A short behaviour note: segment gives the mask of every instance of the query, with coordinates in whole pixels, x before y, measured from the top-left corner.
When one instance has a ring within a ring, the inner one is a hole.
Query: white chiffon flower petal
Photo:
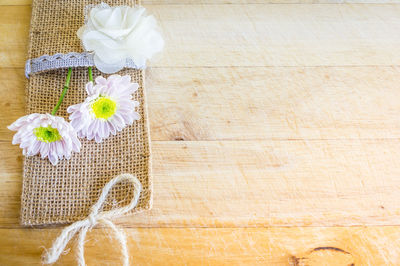
[[[117,75],[111,75],[106,79],[100,76],[95,78],[95,83],[86,85],[88,96],[84,102],[68,107],[67,111],[70,115],[71,124],[76,130],[79,137],[85,137],[89,140],[94,140],[99,143],[120,131],[128,125],[130,125],[136,120],[140,119],[139,115],[134,109],[140,105],[137,101],[132,100],[132,94],[137,90],[139,85],[136,83],[131,83],[131,77],[127,75],[123,76]]]
[[[119,71],[123,69],[125,65],[126,60],[124,59],[121,60],[117,62],[112,63],[114,64],[107,63],[102,60],[95,54],[94,58],[94,63],[97,69],[102,72],[108,74],[114,73]]]
[[[84,50],[94,53],[94,64],[102,73],[114,73],[122,69],[125,65],[127,59],[132,59],[139,68],[145,67],[146,60],[151,58],[156,53],[160,52],[164,46],[164,41],[161,35],[155,18],[146,14],[145,8],[141,7],[135,7],[121,6],[111,7],[105,4],[101,4],[92,8],[88,14],[87,22],[77,32],[78,37],[81,39]]]
[[[34,113],[20,118],[8,127],[10,130],[17,131],[13,138],[13,144],[20,144],[20,146],[23,150],[23,154],[27,156],[33,156],[39,154],[42,159],[48,158],[51,163],[55,166],[64,157],[69,158],[72,151],[79,152],[81,145],[76,132],[72,125],[65,121],[64,118],[55,116],[48,114],[40,114]],[[74,143],[74,146],[68,145],[68,143]]]

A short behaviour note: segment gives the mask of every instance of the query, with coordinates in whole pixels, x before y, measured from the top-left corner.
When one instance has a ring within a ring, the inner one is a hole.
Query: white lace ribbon
[[[126,237],[124,232],[117,228],[111,219],[129,212],[136,206],[139,198],[142,187],[138,179],[134,176],[130,174],[122,174],[109,181],[104,187],[98,200],[91,208],[90,213],[86,219],[75,222],[64,229],[59,236],[53,243],[52,247],[43,255],[43,263],[48,264],[56,262],[70,240],[79,232],[78,240],[77,255],[78,264],[82,266],[85,265],[84,252],[84,241],[88,230],[98,224],[102,224],[111,228],[115,233],[116,239],[120,242],[123,256],[123,265],[129,265],[129,256],[128,254]],[[125,180],[131,182],[134,187],[133,197],[130,203],[124,207],[113,209],[109,211],[99,212],[106,199],[108,193],[114,185]]]
[[[25,76],[29,79],[29,75],[38,72],[56,69],[62,68],[77,67],[85,67],[94,66],[93,53],[83,52],[84,53],[71,52],[66,54],[59,53],[52,55],[44,55],[37,58],[27,60],[25,66]],[[125,68],[129,68],[140,69],[146,66],[137,66],[132,59],[127,58],[125,64]]]

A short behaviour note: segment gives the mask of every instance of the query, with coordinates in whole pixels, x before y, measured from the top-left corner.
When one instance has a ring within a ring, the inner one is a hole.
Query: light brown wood
[[[389,4],[358,5],[302,4],[263,4],[258,0],[181,1],[171,0],[147,0],[148,8],[161,21],[168,47],[146,72],[146,80],[153,147],[154,189],[154,207],[151,211],[119,219],[115,222],[128,232],[129,249],[133,263],[139,265],[400,265],[399,182],[400,90],[399,76],[400,48],[399,5]],[[4,1],[0,5],[0,140],[0,265],[39,265],[41,252],[51,244],[62,228],[22,229],[18,223],[21,187],[22,154],[19,148],[11,145],[12,133],[5,127],[24,113],[24,66],[30,18],[30,0]],[[89,265],[119,264],[119,245],[99,228],[89,234],[86,259]],[[75,252],[71,252],[60,260],[60,265],[73,265]],[[284,0],[291,3],[303,0]],[[305,0],[309,4],[318,1]]]
[[[27,5],[31,5],[32,1],[33,0],[0,0],[0,6],[18,6]]]
[[[398,138],[400,134],[400,84],[398,80],[400,73],[398,67],[266,67],[190,68],[152,68],[146,73],[148,78],[147,85],[149,97],[151,132],[153,140],[249,140],[278,139],[339,139]]]
[[[141,0],[142,5],[159,4],[221,4],[276,4],[318,4],[347,3],[376,3],[380,4],[385,3],[397,3],[397,0]],[[0,0],[0,5],[30,5],[32,2],[32,0]]]
[[[272,265],[311,266],[332,265],[336,266],[361,265],[398,265],[400,261],[400,232],[398,227],[342,228],[332,228],[190,228],[180,229],[174,228],[134,229],[125,229],[129,239],[128,243],[131,260],[133,265]],[[19,265],[40,265],[39,259],[45,247],[50,246],[51,242],[58,234],[59,230],[48,229],[44,230],[26,229],[0,229],[1,243],[7,244],[0,249],[0,264]],[[120,255],[119,244],[114,240],[110,240],[111,232],[95,229],[88,236],[85,247],[87,265],[120,265]],[[69,253],[61,257],[60,261],[55,265],[75,265],[73,244]]]
[[[396,140],[322,140],[312,141],[293,141],[279,141],[165,142],[153,142],[154,203],[151,211],[119,219],[118,222],[126,226],[156,227],[160,226],[197,227],[221,226],[226,227],[284,226],[359,225],[398,225],[400,211],[398,207],[400,167],[395,158],[400,157],[400,143]],[[0,149],[5,152],[0,157],[5,175],[0,182],[0,213],[0,223],[9,227],[17,227],[22,159],[19,149],[8,143],[0,143]]]
[[[159,58],[152,61],[151,66],[160,67],[233,66],[314,66],[371,65],[400,65],[400,26],[396,16],[400,11],[400,6],[393,4],[373,5],[373,7],[363,4],[356,5],[308,4],[279,4],[275,5],[251,4],[249,5],[149,5],[147,9],[157,17],[163,30],[166,41],[166,48]],[[0,47],[5,50],[0,51],[0,67],[24,67],[26,54],[25,49],[30,13],[30,6],[0,6],[0,24],[4,33],[0,38]],[[6,21],[7,25],[1,25],[2,21]]]
[[[400,63],[400,27],[395,18],[400,11],[400,5],[375,5],[371,8],[364,5],[325,5],[196,5],[192,6],[182,5],[166,8],[162,5],[150,5],[148,10],[154,13],[161,23],[166,40],[167,46],[159,61],[155,61],[150,65],[159,67],[208,66],[313,66],[327,65],[331,66],[340,65],[391,65]]]
[[[396,139],[400,137],[400,85],[398,79],[400,72],[398,67],[367,66],[363,67],[261,67],[257,68],[241,67],[217,68],[150,68],[146,74],[147,80],[146,85],[148,100],[152,140],[185,140],[189,141],[204,140],[260,140],[305,139],[309,140],[326,139]],[[0,139],[8,142],[13,134],[5,127],[24,114],[24,89],[25,79],[23,69],[1,69],[0,74],[0,98],[4,99],[5,112],[0,112]],[[8,97],[11,93],[16,97]]]
[[[31,10],[31,6],[0,6],[0,67],[4,67],[8,68],[17,66],[24,67],[27,53],[28,38]]]

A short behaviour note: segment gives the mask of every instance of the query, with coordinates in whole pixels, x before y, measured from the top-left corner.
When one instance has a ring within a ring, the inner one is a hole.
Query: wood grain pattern
[[[147,227],[215,227],[295,226],[348,225],[397,225],[400,213],[398,207],[400,166],[395,158],[400,157],[400,143],[396,140],[355,140],[309,141],[274,141],[170,142],[153,142],[154,205],[151,211],[119,219],[118,222],[128,227],[134,226]],[[22,158],[17,148],[8,143],[0,143],[0,149],[5,152],[0,157],[3,172],[7,174],[1,179],[0,192],[0,223],[9,227],[17,226]]]
[[[27,50],[29,29],[31,10],[31,6],[0,6],[0,67],[13,67],[17,66],[24,67],[27,54]]]
[[[151,66],[159,67],[234,66],[328,66],[359,65],[400,65],[400,23],[397,15],[400,11],[400,6],[395,4],[373,5],[373,9],[367,5],[310,5],[306,4],[286,5],[256,5],[149,5],[147,9],[157,17],[163,30],[166,41],[166,48],[160,57],[152,61]],[[5,50],[0,53],[0,67],[24,67],[26,51],[21,44],[26,43],[30,12],[30,6],[0,6],[0,22],[7,21],[7,27],[3,27],[4,37],[0,38],[0,47]],[[10,47],[17,47],[14,51],[9,51]]]
[[[142,5],[159,4],[170,4],[174,5],[179,4],[190,4],[194,5],[209,4],[317,4],[348,3],[375,3],[379,4],[386,3],[397,3],[397,0],[142,0]],[[32,0],[0,0],[0,5],[8,6],[23,5],[30,5],[32,2]]]
[[[183,229],[165,228],[143,229],[125,229],[129,239],[128,244],[131,260],[134,265],[277,265],[305,266],[338,265],[398,265],[400,261],[399,251],[400,241],[400,232],[398,227],[384,227],[320,228],[187,228]],[[19,265],[40,265],[40,256],[44,247],[48,247],[60,231],[49,229],[44,230],[30,229],[0,229],[2,243],[7,244],[0,251],[0,264]],[[85,247],[87,265],[120,265],[119,245],[115,240],[111,240],[109,231],[94,229],[88,236]],[[57,265],[75,265],[74,249],[71,245],[71,251],[62,257]]]
[[[374,67],[272,67],[186,68],[152,68],[146,73],[148,78],[147,85],[149,97],[149,106],[152,140],[241,140],[288,139],[335,139],[400,138],[400,86],[398,79],[400,73],[398,67]]]
[[[191,141],[214,140],[284,140],[304,139],[308,140],[327,139],[396,139],[400,137],[400,84],[398,80],[400,72],[398,67],[367,66],[367,67],[264,67],[257,68],[241,67],[219,68],[148,68],[146,87],[147,91],[152,140],[168,141],[181,140]],[[0,74],[0,98],[5,99],[2,103],[5,111],[0,113],[0,140],[9,141],[13,134],[5,127],[24,114],[24,90],[25,78],[22,69],[1,69]],[[8,97],[11,93],[15,97]]]
[[[400,56],[400,4],[335,5],[329,0],[299,0],[269,1],[249,0],[147,0],[148,8],[160,20],[167,43],[166,51],[155,60],[146,75],[153,150],[154,186],[154,207],[151,211],[118,219],[117,224],[126,229],[132,262],[139,265],[400,265],[400,210],[398,206],[400,195],[400,165],[397,159],[400,154],[400,86],[398,81]],[[5,128],[24,112],[24,66],[30,17],[30,0],[1,0],[0,5],[0,164],[0,265],[40,265],[40,254],[60,232],[60,228],[24,229],[18,225],[21,187],[22,156],[19,148],[10,144],[12,133]],[[89,265],[114,265],[119,263],[119,246],[102,229],[94,229],[89,235],[86,258]],[[74,251],[60,259],[59,265],[74,264]]]

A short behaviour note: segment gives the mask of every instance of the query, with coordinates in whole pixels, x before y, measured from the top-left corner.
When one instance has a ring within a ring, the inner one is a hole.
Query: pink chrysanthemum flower
[[[60,159],[65,158],[69,159],[73,150],[75,153],[80,151],[81,144],[73,127],[61,117],[48,114],[40,114],[34,113],[20,118],[13,123],[7,128],[17,132],[13,138],[12,144],[19,144],[22,149],[25,156],[33,156],[40,153],[42,159],[47,157],[53,165],[56,165]]]
[[[122,76],[118,75],[112,75],[106,79],[100,76],[95,79],[95,85],[91,82],[86,83],[86,89],[88,96],[84,102],[68,107],[67,111],[72,114],[70,116],[71,124],[77,132],[79,137],[85,137],[90,140],[94,139],[99,143],[110,136],[110,133],[114,135],[128,125],[130,125],[136,120],[140,119],[139,113],[135,112],[135,108],[140,104],[136,101],[132,100],[132,95],[138,88],[138,83],[131,83],[131,79],[129,75]]]

